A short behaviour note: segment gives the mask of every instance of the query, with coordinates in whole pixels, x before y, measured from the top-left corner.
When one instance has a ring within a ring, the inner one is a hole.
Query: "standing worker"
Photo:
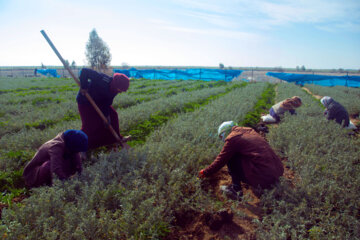
[[[336,122],[344,127],[348,127],[350,122],[349,117],[349,115],[346,109],[338,102],[337,102],[332,98],[328,96],[325,96],[320,100],[323,105],[326,109],[324,112],[324,114],[328,120],[335,120]]]
[[[291,115],[296,114],[295,109],[296,108],[300,107],[302,104],[301,98],[297,96],[295,96],[291,98],[288,98],[274,105],[270,108],[270,112],[269,112],[271,116],[272,117],[278,122],[280,121],[280,117],[286,112],[290,112]]]
[[[83,68],[80,75],[80,86],[81,88],[77,96],[78,108],[82,122],[82,126],[81,130],[85,132],[88,136],[89,142],[89,149],[94,149],[98,147],[110,145],[118,142],[94,108],[90,103],[85,96],[85,92],[87,91],[107,119],[109,123],[118,135],[122,141],[118,144],[127,149],[130,147],[126,143],[129,139],[129,137],[121,137],[119,130],[119,124],[118,115],[112,104],[115,97],[118,93],[125,92],[129,89],[129,79],[125,74],[116,73],[111,77],[103,73],[100,73],[91,69]]]
[[[82,170],[82,164],[79,152],[83,152],[87,150],[88,146],[88,139],[85,133],[79,130],[67,130],[67,131],[60,133],[54,138],[45,143],[40,147],[31,161],[24,167],[23,176],[27,187],[38,187],[42,185],[52,185],[52,176],[54,172],[58,176],[60,180],[66,180],[77,172],[80,174]]]
[[[255,188],[259,187],[264,188],[268,188],[277,182],[280,176],[282,176],[284,170],[281,161],[264,138],[263,138],[254,130],[252,128],[236,126],[233,121],[228,121],[221,124],[218,129],[218,135],[225,143],[222,150],[212,164],[199,172],[199,177],[202,178],[210,176],[220,170],[223,166],[227,165],[232,180],[232,184],[228,186],[220,186],[220,188],[229,198],[236,199],[242,195],[241,182],[246,183]]]

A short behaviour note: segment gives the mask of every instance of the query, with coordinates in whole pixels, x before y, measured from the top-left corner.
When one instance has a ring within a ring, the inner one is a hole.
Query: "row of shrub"
[[[157,239],[165,236],[171,228],[176,215],[192,210],[207,212],[216,211],[218,204],[214,204],[215,200],[203,190],[197,176],[198,171],[210,163],[221,149],[222,143],[216,135],[218,125],[223,121],[232,120],[242,121],[247,113],[252,110],[267,84],[258,83],[234,90],[227,94],[192,112],[182,113],[153,132],[146,140],[145,144],[136,147],[127,152],[123,151],[117,153],[101,154],[95,163],[85,168],[81,176],[65,182],[56,181],[53,187],[43,187],[33,190],[33,194],[20,205],[16,205],[9,209],[4,209],[0,229],[0,235],[13,239],[29,238],[34,239],[143,239],[153,238]]]
[[[277,127],[271,128],[268,138],[272,146],[283,157],[287,158],[286,164],[295,172],[294,188],[284,177],[276,188],[264,195],[261,200],[266,214],[259,223],[257,234],[258,239],[360,239],[360,163],[359,159],[360,145],[360,139],[349,135],[349,131],[332,121],[327,121],[322,114],[323,110],[318,101],[295,85],[289,84],[280,84],[278,88],[277,101],[296,95],[301,97],[304,104],[297,111],[297,115],[286,115],[282,121]]]
[[[0,103],[4,105],[0,114],[0,124],[4,127],[0,129],[0,136],[10,133],[15,133],[25,127],[28,128],[35,127],[33,128],[43,129],[57,124],[58,122],[71,120],[68,116],[76,116],[71,119],[78,119],[77,108],[75,100],[78,88],[71,88],[71,91],[65,91],[60,93],[58,89],[54,89],[45,94],[43,91],[30,91],[31,94],[26,96],[19,96],[12,94],[8,94],[0,95]],[[144,85],[140,84],[135,81],[130,87],[129,93],[125,93],[121,94],[115,98],[113,106],[116,108],[127,108],[145,101],[150,101],[165,96],[175,95],[182,92],[189,91],[193,91],[207,87],[218,86],[222,86],[221,82],[215,83],[202,84],[198,81],[190,81],[188,84],[183,81],[159,81],[155,89],[151,84],[150,90],[156,90],[155,93],[149,94],[139,93],[135,94],[131,94],[131,88]],[[54,108],[62,109],[62,111],[54,111]],[[62,81],[58,79],[56,81]]]

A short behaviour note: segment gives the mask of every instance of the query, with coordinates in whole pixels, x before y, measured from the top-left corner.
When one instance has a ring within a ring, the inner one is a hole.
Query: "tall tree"
[[[102,69],[106,69],[109,67],[111,60],[111,56],[110,51],[107,45],[98,35],[95,28],[90,32],[89,37],[89,39],[86,45],[86,55],[88,62],[91,67],[91,68],[100,70]]]

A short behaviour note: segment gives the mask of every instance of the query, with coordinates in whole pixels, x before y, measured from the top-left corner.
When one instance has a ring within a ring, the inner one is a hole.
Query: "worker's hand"
[[[132,138],[129,134],[129,136],[126,136],[122,138],[122,142],[125,143],[132,140]]]
[[[106,128],[110,128],[111,124],[111,122],[110,115],[106,117],[107,121],[105,122],[104,123],[104,124]]]
[[[198,177],[202,179],[205,178],[204,169],[200,171],[198,175]]]
[[[123,141],[122,146],[125,150],[129,150],[131,147],[126,143],[124,142]]]
[[[86,90],[88,89],[80,89],[80,93],[85,96],[88,91]]]

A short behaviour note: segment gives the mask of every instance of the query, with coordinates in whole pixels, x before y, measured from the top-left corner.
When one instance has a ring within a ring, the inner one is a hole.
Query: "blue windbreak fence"
[[[337,76],[321,75],[301,74],[285,73],[271,72],[267,72],[267,74],[266,75],[278,78],[285,81],[289,82],[293,82],[300,85],[309,84],[315,84],[323,86],[335,86],[339,85],[341,86],[356,87],[360,87],[360,76]]]
[[[163,69],[157,70],[159,69],[152,69],[140,70],[133,68],[128,70],[114,69],[114,73],[123,73],[129,77],[138,78],[152,79],[173,80],[201,80],[206,81],[223,80],[229,82],[234,78],[239,76],[243,71],[241,70],[233,70],[211,69]]]
[[[57,70],[55,69],[36,69],[36,73],[39,73],[46,76],[50,76],[59,78],[61,76],[57,74]]]

